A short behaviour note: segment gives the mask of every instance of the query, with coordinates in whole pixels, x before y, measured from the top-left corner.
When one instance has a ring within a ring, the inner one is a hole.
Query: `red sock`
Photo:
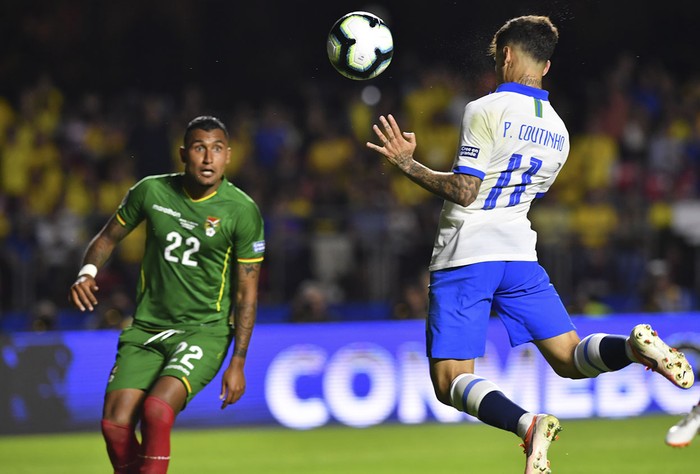
[[[142,445],[140,474],[166,474],[170,458],[170,434],[176,416],[170,405],[160,399],[149,395],[144,401],[141,422]]]
[[[109,457],[115,474],[134,474],[138,473],[139,465],[139,444],[136,438],[133,426],[127,425],[119,425],[103,419],[101,422],[102,431],[106,444]]]

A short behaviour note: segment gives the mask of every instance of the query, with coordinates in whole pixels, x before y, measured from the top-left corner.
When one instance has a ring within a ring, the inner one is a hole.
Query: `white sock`
[[[600,342],[607,335],[598,333],[589,335],[579,342],[574,351],[574,362],[577,369],[585,376],[591,378],[597,377],[601,373],[610,371],[603,361],[601,356],[600,347]]]
[[[532,422],[536,415],[528,412],[522,415],[518,421],[517,434],[520,438],[524,440],[528,430],[532,423]]]
[[[484,397],[489,393],[493,391],[498,391],[498,387],[494,383],[473,374],[465,373],[457,376],[452,382],[450,388],[450,394],[452,406],[459,410],[467,413],[478,418],[479,406]]]

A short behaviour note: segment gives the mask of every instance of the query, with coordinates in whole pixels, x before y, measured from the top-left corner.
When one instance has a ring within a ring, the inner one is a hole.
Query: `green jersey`
[[[231,285],[232,268],[238,263],[256,263],[262,261],[265,247],[262,218],[257,206],[251,198],[225,179],[214,194],[198,200],[189,197],[183,187],[183,173],[146,177],[131,188],[116,213],[117,220],[128,229],[132,229],[145,219],[147,228],[147,235],[137,294],[137,305],[133,321],[142,326],[157,328],[199,325],[227,325],[232,304]]]

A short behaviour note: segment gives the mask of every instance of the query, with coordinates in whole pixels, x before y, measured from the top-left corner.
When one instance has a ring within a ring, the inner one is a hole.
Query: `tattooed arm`
[[[115,214],[92,240],[87,247],[83,260],[83,265],[90,264],[95,265],[98,269],[102,267],[109,258],[117,244],[125,237],[129,234],[130,230],[121,225],[117,219]],[[96,284],[95,279],[90,275],[80,275],[70,288],[69,300],[82,311],[88,309],[92,311],[97,303],[96,293],[99,289]]]
[[[376,124],[372,127],[383,146],[378,145],[368,142],[367,147],[380,153],[386,157],[388,161],[396,166],[413,181],[427,190],[447,200],[466,207],[476,199],[481,183],[481,179],[470,175],[448,172],[438,172],[431,169],[414,160],[413,156],[416,146],[415,134],[407,132],[402,132],[392,114],[387,117],[381,116],[380,121],[383,127],[384,131]]]
[[[466,207],[474,201],[480,189],[481,179],[471,175],[448,172],[436,172],[412,159],[409,163],[400,169],[413,181],[427,190],[447,200]]]
[[[239,264],[238,271],[238,288],[236,298],[236,306],[234,317],[235,338],[233,355],[244,358],[246,357],[249,344],[256,318],[257,307],[258,285],[261,263],[253,264]]]
[[[240,399],[246,389],[245,378],[243,370],[251,337],[255,323],[257,310],[258,285],[261,263],[245,264],[240,263],[238,267],[238,280],[234,318],[234,339],[233,354],[229,365],[222,378],[222,388],[220,398],[222,402],[222,409]]]

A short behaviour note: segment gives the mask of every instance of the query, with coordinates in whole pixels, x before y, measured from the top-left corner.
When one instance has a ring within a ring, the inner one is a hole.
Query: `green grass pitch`
[[[246,428],[206,430],[174,430],[170,474],[234,472],[238,474],[278,473],[285,474],[314,474],[455,473],[515,473],[523,471],[523,454],[514,435],[477,423],[411,425],[388,424],[362,429],[334,426],[305,431],[296,431],[278,428]],[[646,473],[685,474],[700,472],[700,438],[684,450],[669,448],[662,442],[666,431],[680,417],[654,416],[615,420],[563,420],[564,431],[549,451],[553,472],[562,474],[589,473],[642,474]],[[110,470],[101,436],[97,432],[76,434],[0,436],[0,472],[11,474],[83,474],[106,473]]]

